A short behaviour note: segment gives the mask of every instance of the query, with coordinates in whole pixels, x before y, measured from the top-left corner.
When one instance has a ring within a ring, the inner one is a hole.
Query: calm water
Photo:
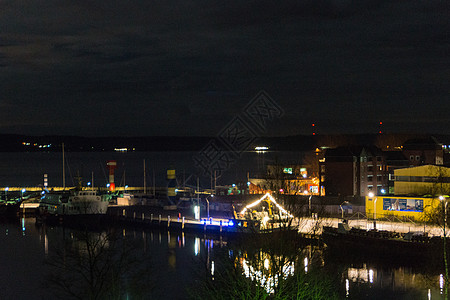
[[[197,176],[200,176],[200,185],[204,188],[210,188],[212,179],[208,176],[202,176],[202,170],[198,168],[193,158],[198,152],[130,152],[126,153],[110,152],[76,152],[65,154],[66,160],[66,185],[72,185],[76,182],[75,177],[79,174],[85,182],[90,181],[94,172],[94,185],[105,186],[108,181],[108,172],[105,165],[108,160],[117,160],[117,167],[115,180],[116,186],[124,186],[124,183],[130,186],[143,186],[144,178],[144,159],[146,166],[146,181],[148,186],[153,185],[153,173],[157,187],[167,185],[166,176],[167,169],[175,168],[180,185],[184,179],[188,185],[197,186]],[[48,174],[49,186],[62,186],[62,153],[57,153],[0,153],[0,186],[37,186],[43,184],[43,174]],[[298,152],[269,152],[264,154],[253,152],[246,152],[225,170],[223,174],[217,181],[217,185],[230,184],[238,180],[247,181],[247,172],[251,176],[260,171],[269,163],[280,160],[295,163],[301,163],[302,153]]]
[[[367,257],[345,253],[325,253],[304,245],[284,257],[272,249],[258,248],[249,241],[238,243],[224,239],[165,232],[134,230],[117,228],[121,242],[133,245],[132,257],[140,263],[133,270],[144,268],[142,276],[146,281],[139,286],[145,291],[144,299],[187,299],[187,291],[198,290],[205,283],[201,279],[214,277],[217,285],[224,279],[222,275],[227,273],[223,261],[231,261],[240,267],[244,275],[252,279],[269,292],[273,289],[273,281],[290,278],[297,274],[313,274],[316,270],[324,280],[325,289],[330,288],[335,291],[337,299],[443,299],[440,276],[443,272],[441,264],[433,264],[427,261],[404,261],[398,263],[382,253],[382,258]],[[0,299],[58,299],[54,288],[45,285],[48,277],[55,272],[47,263],[58,261],[58,254],[67,242],[83,253],[83,244],[75,232],[58,227],[36,227],[32,218],[13,221],[0,220]],[[105,164],[107,160],[117,160],[116,184],[143,185],[143,159],[147,161],[147,184],[151,185],[154,169],[157,186],[166,185],[166,169],[175,168],[180,178],[190,178],[187,184],[196,185],[196,175],[199,171],[195,166],[192,158],[195,153],[185,152],[150,153],[133,152],[129,153],[67,153],[67,181],[69,185],[78,172],[82,177],[90,179],[94,171],[94,185],[105,185],[107,180]],[[0,186],[34,186],[42,184],[44,172],[48,174],[50,187],[62,185],[61,153],[1,153],[0,158]],[[217,184],[229,184],[238,179],[245,179],[247,175],[260,171],[264,165],[281,157],[280,153],[262,154],[248,152],[225,172]],[[301,162],[301,153],[284,153],[283,157],[293,162]],[[68,256],[64,256],[64,270],[76,269],[77,265],[69,265]],[[207,189],[210,185],[210,178],[201,177],[201,185]],[[108,249],[115,251],[113,246],[108,245]],[[273,276],[280,270],[280,277]]]
[[[167,232],[135,230],[118,228],[117,233],[121,241],[127,241],[129,245],[133,245],[133,255],[138,258],[139,266],[144,268],[150,277],[145,282],[145,286],[150,287],[143,299],[186,299],[189,290],[199,285],[198,276],[202,269],[206,269],[206,274],[220,280],[224,267],[219,261],[219,253],[225,253],[226,258],[241,265],[244,275],[249,277],[270,292],[273,282],[273,261],[282,260],[284,265],[282,277],[288,278],[297,272],[304,274],[318,270],[336,292],[339,299],[442,299],[440,284],[440,270],[428,268],[426,262],[412,262],[403,265],[367,258],[345,257],[344,253],[331,257],[309,246],[300,247],[293,256],[278,256],[275,251],[266,251],[257,247],[252,243],[209,237]],[[58,227],[37,227],[32,218],[4,221],[0,222],[0,265],[2,269],[0,273],[0,299],[54,299],[62,297],[55,295],[53,287],[45,285],[49,275],[54,269],[45,262],[54,262],[58,252],[64,243],[69,242],[82,244],[74,231]],[[69,254],[65,253],[64,263],[67,267],[66,272],[78,268],[70,265]],[[76,249],[84,249],[82,245]],[[106,246],[112,248],[111,244]]]

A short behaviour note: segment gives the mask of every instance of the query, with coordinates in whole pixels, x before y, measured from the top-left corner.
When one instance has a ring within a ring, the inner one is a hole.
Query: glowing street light
[[[342,219],[344,219],[344,210],[342,206],[344,205],[351,204],[347,201],[345,201],[338,206],[340,207],[342,214]]]
[[[8,200],[7,197],[7,192],[9,189],[9,187],[6,187],[5,190],[5,196],[6,202]]]

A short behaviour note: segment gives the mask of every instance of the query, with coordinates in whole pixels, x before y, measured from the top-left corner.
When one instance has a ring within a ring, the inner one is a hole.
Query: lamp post
[[[339,205],[339,206],[341,210],[341,215],[342,213],[341,218],[344,219],[344,211],[342,205],[346,204],[350,204],[349,203],[348,201],[344,201],[344,202]]]
[[[7,196],[7,192],[9,189],[9,187],[6,187],[5,190],[5,199],[6,203],[8,200]]]
[[[210,197],[214,197],[214,195],[212,194],[209,196],[205,198],[207,199],[205,199],[207,203],[207,217],[209,220],[210,216],[209,203],[209,202],[208,198]]]
[[[448,291],[448,287],[447,289],[448,283],[448,266],[447,262],[446,243],[446,233],[447,213],[447,206],[448,202],[445,198],[443,195],[439,196],[439,200],[444,203],[444,215],[443,234],[443,248],[444,262],[445,274],[444,283],[445,289],[444,287],[445,293],[445,299],[447,299]]]
[[[373,203],[374,213],[374,220],[373,225],[374,223],[374,229],[376,229],[376,206],[377,198],[376,196]],[[369,198],[374,198],[374,194],[373,192],[369,192],[369,195],[368,193]]]
[[[311,206],[311,201],[312,195],[310,195],[308,201],[309,213],[309,217],[312,217]]]

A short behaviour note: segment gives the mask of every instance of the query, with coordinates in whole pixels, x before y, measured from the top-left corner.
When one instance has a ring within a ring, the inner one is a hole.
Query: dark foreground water
[[[327,253],[305,243],[298,243],[292,239],[272,238],[267,240],[248,237],[242,238],[211,237],[202,235],[191,235],[174,232],[142,230],[118,227],[111,232],[81,232],[59,227],[37,227],[33,218],[12,220],[1,220],[0,228],[0,299],[70,299],[70,290],[77,295],[87,295],[90,285],[98,284],[95,289],[103,290],[104,299],[110,299],[112,295],[120,295],[120,299],[187,299],[191,296],[196,296],[200,299],[212,299],[219,294],[228,299],[246,296],[251,299],[264,292],[276,298],[277,292],[281,299],[291,299],[293,286],[305,296],[300,299],[308,299],[308,292],[316,293],[318,299],[443,299],[440,276],[442,268],[439,264],[423,261],[397,262],[388,259],[372,258],[346,253]],[[88,279],[79,276],[86,273]],[[89,275],[93,275],[95,279],[89,279]],[[63,282],[67,288],[61,288]]]

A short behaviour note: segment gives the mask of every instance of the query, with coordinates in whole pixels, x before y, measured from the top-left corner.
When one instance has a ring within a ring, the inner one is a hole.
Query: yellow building
[[[367,197],[366,198],[366,213],[368,218],[373,219],[380,219],[392,217],[396,217],[401,219],[405,218],[418,221],[429,221],[433,210],[438,207],[440,202],[439,198],[401,197],[379,196]]]
[[[394,170],[394,195],[411,195],[436,197],[440,195],[446,195],[450,194],[450,168],[432,165],[421,166]]]

